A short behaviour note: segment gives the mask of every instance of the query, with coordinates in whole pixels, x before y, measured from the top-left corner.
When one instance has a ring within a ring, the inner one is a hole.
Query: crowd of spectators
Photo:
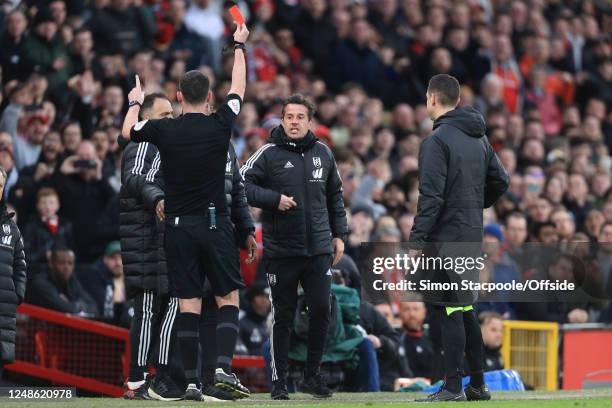
[[[482,302],[483,329],[491,350],[487,365],[498,367],[499,317],[579,323],[612,320],[607,298],[612,294],[612,157],[612,9],[606,1],[545,0],[243,0],[238,2],[252,33],[247,47],[248,89],[233,139],[241,163],[265,143],[270,129],[278,125],[282,99],[300,91],[318,104],[312,131],[333,149],[343,182],[350,229],[346,258],[359,259],[361,241],[407,242],[417,205],[419,144],[432,128],[424,103],[428,78],[441,72],[456,76],[462,85],[461,106],[475,106],[486,118],[487,134],[511,178],[511,188],[493,208],[485,210],[485,240],[494,246],[483,279],[495,281],[544,275],[565,276],[582,264],[603,293],[600,302],[576,303],[548,302],[532,308],[509,302]],[[127,320],[118,237],[121,152],[117,140],[134,74],[139,74],[146,93],[164,92],[180,114],[175,94],[181,74],[198,68],[210,76],[216,103],[222,101],[229,87],[233,57],[222,49],[231,38],[232,24],[227,2],[216,0],[98,0],[94,1],[28,0],[4,2],[0,10],[1,81],[0,106],[0,164],[8,173],[3,199],[17,213],[25,244],[29,278],[26,300],[66,312],[105,319],[123,325]],[[396,350],[388,351],[389,342],[370,332],[372,345],[391,356],[406,355],[414,376],[431,376],[431,360],[414,355],[432,351],[422,336],[426,313],[422,305],[389,302],[375,307],[398,332],[391,338]],[[268,334],[265,288],[254,286],[245,296],[241,338],[245,352],[259,353]],[[552,263],[525,262],[525,242],[549,246]],[[243,270],[247,284],[255,283],[262,272],[251,266]],[[358,288],[359,269],[345,268],[341,274]],[[573,256],[558,256],[562,250]]]

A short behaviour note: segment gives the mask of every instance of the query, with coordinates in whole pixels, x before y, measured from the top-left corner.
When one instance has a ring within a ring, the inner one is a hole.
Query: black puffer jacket
[[[122,255],[127,295],[131,297],[143,290],[157,290],[158,248],[158,234],[154,212],[149,209],[153,204],[145,202],[145,197],[150,197],[150,194],[143,195],[144,187],[148,185],[146,180],[153,180],[159,169],[160,162],[157,148],[151,143],[135,143],[131,142],[126,144],[125,140],[120,139],[120,145],[125,146],[122,162],[122,185],[120,191],[120,231]]]
[[[16,224],[12,218],[14,214],[8,213],[4,202],[0,201],[0,306],[0,362],[5,363],[13,362],[15,355],[16,317],[16,308],[24,300],[26,285],[26,265],[21,234]]]
[[[293,140],[288,137],[281,126],[273,130],[269,142],[257,151],[246,163],[241,170],[245,183],[245,190],[249,205],[263,209],[263,227],[264,257],[273,258],[300,256],[309,256],[332,253],[331,237],[344,238],[348,232],[347,223],[342,194],[342,184],[332,152],[327,146],[317,140],[310,131],[303,139]],[[281,194],[292,197],[298,205],[285,212],[278,210]]]

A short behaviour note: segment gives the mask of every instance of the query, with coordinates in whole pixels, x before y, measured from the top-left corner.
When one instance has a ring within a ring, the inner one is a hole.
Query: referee
[[[144,97],[137,75],[135,88],[128,95],[130,106],[123,125],[122,136],[137,142],[150,142],[158,148],[165,181],[164,209],[166,218],[165,250],[166,254],[170,289],[179,299],[178,335],[187,384],[184,399],[203,400],[197,373],[197,363],[201,306],[205,278],[209,279],[218,304],[217,345],[217,368],[215,372],[215,385],[246,396],[250,393],[231,371],[231,363],[238,332],[238,290],[244,286],[239,269],[239,255],[224,193],[225,168],[232,127],[240,111],[246,85],[244,45],[249,33],[245,25],[239,25],[234,34],[235,47],[231,86],[226,100],[214,114],[207,116],[209,101],[212,95],[208,78],[199,71],[190,71],[183,75],[179,83],[177,98],[183,109],[183,114],[175,119],[145,120],[137,123],[138,113]]]
[[[472,245],[466,243],[481,243],[483,234],[483,208],[488,208],[505,192],[509,184],[509,177],[489,143],[485,133],[486,126],[483,116],[472,108],[457,108],[460,92],[460,85],[454,77],[444,74],[431,77],[426,95],[428,114],[434,122],[433,131],[421,144],[419,155],[419,197],[417,211],[409,241],[409,257],[418,257],[423,252],[426,257],[442,257],[455,247],[454,243],[462,243],[461,253],[453,256],[465,256],[473,245],[480,252],[480,244]],[[484,350],[479,323],[472,305],[476,301],[472,293],[442,292],[428,298],[433,315],[433,323],[439,325],[444,359],[445,382],[440,391],[425,398],[421,402],[450,401],[473,400],[487,400],[491,397],[483,378]],[[435,270],[433,275],[426,278],[441,282],[457,279],[459,275],[451,270]],[[461,386],[461,374],[465,353],[469,364],[471,380],[464,392]]]
[[[264,243],[263,262],[271,292],[273,323],[271,338],[271,363],[273,384],[271,395],[273,399],[289,399],[286,382],[290,332],[292,328],[296,309],[298,284],[304,289],[309,313],[308,353],[304,378],[300,389],[319,398],[331,397],[331,392],[324,382],[319,372],[330,318],[331,265],[339,262],[344,250],[344,240],[348,232],[342,193],[342,183],[331,150],[317,139],[309,129],[315,108],[311,102],[300,95],[293,95],[284,102],[282,110],[282,124],[271,132],[269,143],[260,148],[244,165],[241,172],[245,180],[245,189],[249,204],[263,209],[263,239]]]

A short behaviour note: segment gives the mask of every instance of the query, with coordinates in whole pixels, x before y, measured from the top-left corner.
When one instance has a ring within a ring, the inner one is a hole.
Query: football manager
[[[348,231],[342,193],[342,184],[332,152],[326,145],[318,141],[310,129],[315,106],[301,95],[293,95],[283,102],[282,123],[271,132],[269,143],[260,148],[244,165],[241,172],[245,180],[245,189],[249,205],[263,209],[263,262],[271,292],[273,320],[271,338],[271,364],[273,384],[271,394],[272,399],[289,399],[286,382],[290,332],[293,326],[298,294],[298,282],[304,290],[309,316],[308,351],[304,380],[300,386],[301,391],[309,393],[319,398],[331,397],[331,392],[320,375],[320,366],[330,319],[331,265],[339,262],[344,250],[344,241]]]

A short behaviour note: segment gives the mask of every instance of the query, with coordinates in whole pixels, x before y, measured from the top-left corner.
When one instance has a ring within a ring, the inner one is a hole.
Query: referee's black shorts
[[[169,285],[174,294],[181,299],[202,298],[205,278],[208,278],[215,296],[224,296],[234,290],[244,288],[244,283],[240,274],[239,259],[239,250],[236,244],[234,229],[229,216],[218,216],[216,223],[216,229],[210,229],[210,222],[207,216],[184,216],[167,218],[164,245],[166,253]]]

